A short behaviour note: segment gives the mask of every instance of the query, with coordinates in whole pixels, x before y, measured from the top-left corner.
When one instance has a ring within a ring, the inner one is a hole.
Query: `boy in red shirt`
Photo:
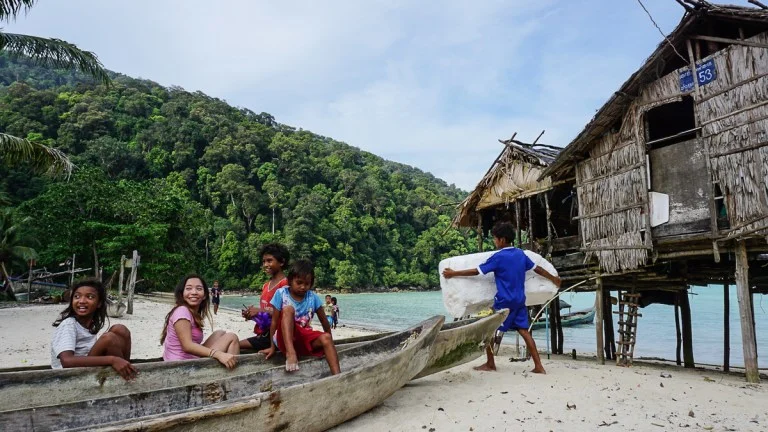
[[[242,311],[242,316],[247,320],[255,321],[254,331],[255,335],[240,341],[240,349],[246,349],[263,350],[271,347],[272,343],[269,337],[269,333],[273,308],[271,302],[276,291],[280,288],[287,286],[287,281],[284,271],[289,262],[290,256],[287,247],[278,243],[272,243],[264,246],[260,252],[264,271],[271,277],[263,286],[258,308],[252,305]]]

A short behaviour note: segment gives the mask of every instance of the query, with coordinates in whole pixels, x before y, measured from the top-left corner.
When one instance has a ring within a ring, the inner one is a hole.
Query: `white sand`
[[[560,356],[552,360],[542,360],[548,375],[531,374],[532,363],[510,363],[507,355],[498,355],[497,360],[498,372],[476,372],[471,367],[481,364],[481,360],[411,382],[378,407],[334,429],[338,432],[365,430],[380,431],[653,431],[703,430],[722,431],[768,431],[768,388],[764,385],[747,385],[742,377],[670,367],[638,366],[623,368],[608,364],[601,366],[593,359],[573,360]],[[669,378],[662,378],[660,373],[671,374]]]
[[[54,329],[51,324],[66,307],[66,303],[58,305],[39,305],[24,307],[0,309],[0,368],[50,364],[50,343]],[[126,315],[122,318],[110,318],[109,324],[124,324],[132,333],[132,357],[137,359],[162,357],[162,347],[159,342],[165,316],[172,307],[170,303],[162,303],[138,298],[134,303],[134,315]],[[234,332],[242,339],[253,335],[253,321],[246,322],[235,310],[219,309],[218,315],[214,316],[214,329],[221,329]],[[339,326],[333,333],[334,338],[353,337],[372,333],[368,331]],[[206,336],[212,332],[211,328],[208,324],[204,330]]]
[[[620,368],[610,364],[600,366],[593,359],[573,360],[561,357],[543,361],[548,375],[530,375],[531,363],[509,363],[509,353],[497,357],[498,373],[472,371],[482,360],[412,382],[371,411],[334,429],[338,432],[357,431],[635,431],[768,431],[768,385],[746,385],[743,377],[670,367],[636,365],[630,368]],[[0,309],[0,367],[8,367],[48,363],[53,321],[64,305]],[[135,304],[135,315],[122,319],[112,319],[111,323],[123,323],[133,332],[134,358],[159,357],[162,351],[158,341],[163,319],[171,306],[139,299]],[[220,310],[214,327],[235,331],[242,337],[249,336],[253,327],[235,313]],[[338,338],[360,335],[363,331],[341,328],[333,335]],[[672,376],[666,379],[660,376],[662,372]]]

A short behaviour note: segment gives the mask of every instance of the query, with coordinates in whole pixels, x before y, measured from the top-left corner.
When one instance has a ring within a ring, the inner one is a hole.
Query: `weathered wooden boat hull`
[[[588,310],[575,312],[571,314],[561,317],[561,325],[564,327],[568,327],[585,324],[591,324],[594,322],[595,312],[594,308]],[[541,329],[546,328],[546,323],[543,321],[537,321],[532,325],[532,330]],[[550,327],[553,325],[550,319]]]
[[[300,371],[288,375],[282,365],[248,374],[228,374],[226,378],[195,384],[190,384],[177,378],[175,386],[151,391],[138,391],[113,397],[102,397],[97,394],[88,399],[62,404],[24,408],[0,412],[0,430],[97,430],[100,426],[106,430],[147,430],[147,424],[165,428],[169,419],[187,418],[193,413],[208,412],[213,419],[205,430],[241,430],[230,422],[229,415],[221,417],[221,412],[230,410],[230,405],[254,407],[254,400],[264,407],[245,413],[251,428],[274,423],[274,430],[322,430],[334,424],[316,428],[306,421],[313,419],[320,419],[344,421],[350,417],[322,415],[322,410],[314,417],[302,417],[302,413],[314,410],[319,401],[325,401],[324,410],[333,408],[336,413],[340,412],[334,400],[323,397],[332,388],[363,380],[372,380],[376,374],[387,377],[383,382],[376,382],[379,387],[351,387],[329,392],[346,402],[341,412],[357,415],[376,405],[366,406],[368,400],[358,394],[364,389],[378,403],[410,379],[426,365],[430,350],[444,317],[435,317],[403,332],[366,343],[339,353],[343,374],[331,377],[325,359],[318,359],[302,362]],[[284,429],[281,424],[304,418],[295,424],[296,429]],[[354,398],[341,396],[342,390],[359,395]],[[279,410],[282,400],[290,401],[282,408],[286,415]],[[186,421],[182,421],[184,430],[191,430]],[[165,370],[171,375],[183,365],[177,368]],[[127,388],[132,383],[122,383]]]
[[[177,386],[182,382],[188,384],[198,384],[236,376],[254,373],[284,364],[285,358],[279,354],[266,361],[263,355],[257,353],[240,355],[238,359],[238,367],[231,371],[223,368],[219,362],[213,359],[203,358],[192,360],[165,362],[161,358],[138,360],[132,360],[139,372],[135,380],[127,383],[109,367],[101,368],[75,368],[54,370],[47,366],[36,366],[4,369],[0,370],[0,387],[2,394],[0,401],[0,411],[46,405],[54,401],[59,404],[77,401],[95,397],[110,397],[125,394],[150,391]],[[337,340],[337,349],[340,353],[367,343],[396,333],[387,333]],[[313,358],[303,358],[302,361],[308,361]]]
[[[445,324],[438,335],[432,347],[428,366],[415,377],[415,379],[427,376],[474,360],[483,355],[485,345],[492,337],[509,313],[509,309],[503,309],[485,317]]]

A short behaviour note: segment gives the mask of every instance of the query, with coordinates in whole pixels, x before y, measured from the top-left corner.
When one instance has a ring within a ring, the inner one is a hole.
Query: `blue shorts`
[[[334,325],[334,321],[335,321],[333,317],[331,316],[326,316],[330,325],[332,326]]]
[[[504,332],[511,330],[523,329],[527,330],[529,325],[529,319],[527,307],[523,304],[522,305],[518,304],[507,305],[503,304],[494,304],[494,310],[509,309],[509,315],[498,329],[498,331]]]

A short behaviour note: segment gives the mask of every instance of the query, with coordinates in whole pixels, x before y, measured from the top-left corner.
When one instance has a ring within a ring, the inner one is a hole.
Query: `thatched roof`
[[[556,158],[561,149],[557,147],[541,144],[527,144],[515,139],[514,136],[508,140],[499,140],[505,147],[475,188],[465,200],[459,205],[457,215],[454,220],[454,226],[476,226],[477,220],[477,211],[496,205],[512,202],[516,200],[534,195],[551,188],[551,178],[539,178],[544,169]]]
[[[750,22],[763,24],[768,23],[768,9],[727,5],[718,5],[703,1],[685,0],[689,7],[678,25],[656,49],[641,67],[608,100],[579,134],[541,174],[541,178],[552,176],[558,177],[573,169],[574,162],[583,159],[588,146],[597,138],[610,131],[622,119],[633,100],[638,96],[643,87],[659,78],[662,70],[674,69],[681,60],[677,53],[687,53],[686,43],[687,37],[703,26],[714,21]]]

